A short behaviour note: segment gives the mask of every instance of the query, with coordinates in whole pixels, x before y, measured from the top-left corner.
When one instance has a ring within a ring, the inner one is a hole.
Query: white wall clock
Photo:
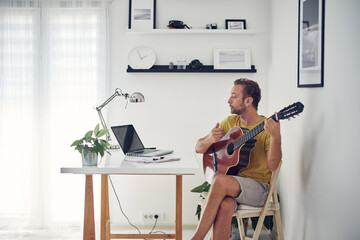
[[[149,69],[154,65],[156,58],[154,51],[153,51],[149,48],[141,46],[133,48],[129,53],[128,56],[128,62],[129,66],[133,69]]]

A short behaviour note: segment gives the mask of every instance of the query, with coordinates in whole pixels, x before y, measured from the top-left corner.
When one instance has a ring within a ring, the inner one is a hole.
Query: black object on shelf
[[[217,73],[215,72],[222,73],[242,73],[240,72],[247,73],[256,73],[257,71],[254,65],[251,65],[251,69],[214,69],[213,65],[205,65],[200,69],[190,69],[188,65],[187,64],[186,69],[177,69],[175,65],[173,69],[169,69],[169,65],[155,65],[149,69],[133,69],[129,66],[128,65],[127,72],[132,73],[152,73],[156,72],[159,73],[164,72],[169,73],[173,72],[174,73],[208,73],[212,72]]]

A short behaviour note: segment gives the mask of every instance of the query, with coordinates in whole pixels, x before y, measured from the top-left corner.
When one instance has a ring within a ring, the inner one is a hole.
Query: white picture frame
[[[128,28],[132,30],[148,30],[155,29],[156,27],[156,0],[129,0],[129,23]]]
[[[251,53],[250,48],[245,47],[243,48],[215,48],[214,51],[214,69],[251,69]]]

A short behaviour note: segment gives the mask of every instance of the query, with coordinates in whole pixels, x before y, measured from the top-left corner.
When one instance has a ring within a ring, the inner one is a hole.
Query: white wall
[[[248,28],[256,30],[256,35],[228,35],[224,36],[210,35],[181,36],[159,35],[127,35],[128,17],[128,0],[115,0],[111,2],[110,17],[110,77],[111,81],[109,96],[117,86],[126,92],[141,91],[145,96],[146,100],[144,104],[129,104],[125,111],[123,100],[114,100],[109,106],[108,126],[133,123],[146,146],[154,146],[175,149],[175,153],[187,161],[197,161],[202,162],[201,156],[194,156],[194,146],[197,139],[207,134],[216,123],[230,114],[227,100],[234,80],[241,77],[246,77],[258,81],[263,91],[263,101],[259,109],[264,115],[268,115],[268,70],[270,42],[270,2],[266,0],[253,1],[249,0],[239,0],[217,1],[199,0],[195,1],[157,0],[157,28],[165,28],[170,19],[181,19],[190,26],[204,26],[208,23],[216,22],[220,28],[224,28],[226,18],[246,19]],[[212,64],[212,51],[214,47],[236,47],[251,46],[253,63],[259,72],[246,74],[232,73],[151,73],[147,74],[133,73],[126,73],[128,51],[133,47],[138,45],[144,45],[153,49],[157,56],[157,64],[165,65],[175,60],[178,55],[186,55],[188,60],[198,58],[205,64]],[[174,223],[175,179],[169,176],[154,177],[129,177],[113,176],[124,210],[135,223],[139,223],[142,211],[152,212],[156,211],[165,212],[165,223]],[[183,225],[197,225],[197,219],[194,215],[199,195],[189,192],[194,187],[201,184],[204,180],[201,168],[196,176],[185,176],[183,186]],[[120,225],[128,225],[119,210],[115,198],[110,190],[111,212],[111,222]]]
[[[216,121],[220,121],[228,114],[227,97],[233,80],[239,77],[248,77],[259,82],[264,92],[260,112],[266,115],[296,101],[302,101],[306,107],[302,115],[289,122],[282,122],[284,162],[279,181],[285,239],[356,239],[360,234],[355,216],[359,214],[358,200],[359,196],[359,157],[356,151],[360,141],[355,134],[359,132],[356,121],[360,117],[359,98],[358,90],[360,86],[356,72],[358,62],[360,35],[355,23],[359,22],[360,2],[356,0],[336,1],[327,1],[325,17],[325,88],[302,89],[296,88],[297,70],[297,23],[298,1],[277,0],[269,1],[226,1],[230,7],[222,1],[192,1],[158,0],[158,27],[164,27],[169,19],[181,19],[192,27],[216,21],[221,28],[225,18],[245,18],[249,29],[253,28],[258,32],[253,36],[157,36],[141,36],[141,40],[127,34],[128,0],[113,0],[110,11],[111,27],[110,77],[111,81],[109,95],[117,86],[128,92],[139,91],[145,93],[146,103],[142,105],[129,105],[125,111],[123,100],[113,101],[109,106],[109,126],[127,123],[134,124],[146,144],[163,148],[173,148],[178,155],[186,156],[187,160],[195,161],[193,150],[196,139],[206,134]],[[255,74],[159,74],[127,74],[126,70],[128,50],[137,45],[145,45],[154,49],[158,58],[157,64],[165,64],[184,52],[190,60],[198,57],[204,64],[211,64],[211,48],[215,46],[245,46],[251,40],[253,62],[259,71]],[[174,179],[170,177],[114,177],[124,210],[134,222],[138,222],[142,211],[165,211],[165,222],[172,222],[174,217]],[[184,177],[184,224],[197,224],[194,214],[197,196],[189,192],[192,187],[202,183],[203,178],[200,170],[198,175]],[[126,225],[111,192],[111,219],[114,224]],[[199,164],[202,157],[198,156]]]
[[[360,116],[360,96],[358,92],[360,86],[358,74],[360,31],[357,25],[360,21],[360,2],[356,0],[334,1],[326,1],[325,14],[325,71],[324,88],[297,88],[297,23],[298,1],[278,0],[272,0],[272,53],[269,91],[270,109],[276,108],[280,105],[297,101],[302,101],[305,106],[303,114],[295,120],[282,124],[284,163],[281,172],[279,185],[285,235],[285,239],[307,239],[358,239],[360,234],[357,218],[360,212],[358,205],[360,194],[359,181],[360,158],[358,152],[360,141],[358,137],[359,131],[357,120]]]

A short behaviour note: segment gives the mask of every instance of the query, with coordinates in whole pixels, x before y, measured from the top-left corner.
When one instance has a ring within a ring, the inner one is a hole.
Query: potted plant
[[[88,131],[83,138],[80,139],[75,141],[71,144],[71,147],[75,147],[75,150],[78,150],[82,156],[82,162],[83,166],[97,166],[97,161],[99,153],[102,158],[106,152],[110,154],[112,154],[108,151],[110,146],[110,145],[107,140],[99,138],[103,136],[109,131],[105,128],[100,130],[99,128],[99,124],[97,124],[94,130]]]

